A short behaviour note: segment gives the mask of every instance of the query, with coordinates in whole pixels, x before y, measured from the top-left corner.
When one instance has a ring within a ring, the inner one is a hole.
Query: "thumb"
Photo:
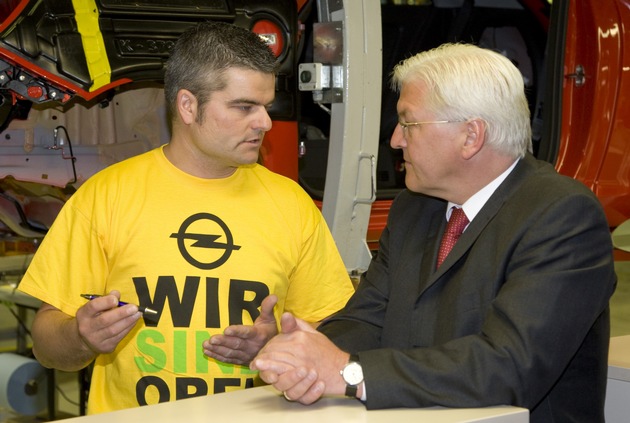
[[[120,301],[121,294],[120,293],[118,290],[114,290],[110,291],[108,295],[113,295]]]
[[[281,316],[281,333],[290,333],[299,330],[297,319],[293,314],[286,312]]]
[[[278,300],[277,296],[272,294],[268,296],[262,301],[261,306],[261,312],[258,318],[259,319],[265,322],[275,322],[275,317],[273,313],[273,310]]]
[[[286,312],[281,316],[281,333],[289,333],[294,332],[300,330],[308,332],[315,332],[315,330],[310,324],[303,320],[296,317],[290,313]]]

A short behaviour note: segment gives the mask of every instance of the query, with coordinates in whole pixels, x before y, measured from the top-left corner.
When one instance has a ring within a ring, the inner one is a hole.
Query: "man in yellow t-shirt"
[[[203,23],[183,34],[173,50],[165,76],[165,94],[172,121],[172,138],[167,145],[108,167],[88,180],[68,201],[44,239],[18,289],[44,301],[32,326],[33,352],[42,365],[72,372],[94,363],[87,413],[96,413],[250,387],[260,382],[256,374],[246,365],[277,331],[276,320],[286,310],[312,323],[318,322],[342,308],[354,290],[324,219],[307,194],[295,182],[271,172],[256,163],[263,136],[272,123],[266,109],[274,99],[276,60],[267,46],[252,32],[224,23]],[[103,295],[89,301],[82,294]],[[155,314],[141,313],[148,306]]]

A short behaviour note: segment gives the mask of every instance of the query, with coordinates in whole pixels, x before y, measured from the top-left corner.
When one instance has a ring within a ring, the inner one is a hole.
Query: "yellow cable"
[[[100,31],[98,20],[99,15],[95,0],[71,0],[75,11],[75,18],[82,41],[90,77],[93,82],[88,91],[94,91],[110,83],[111,79],[111,71],[102,35]]]

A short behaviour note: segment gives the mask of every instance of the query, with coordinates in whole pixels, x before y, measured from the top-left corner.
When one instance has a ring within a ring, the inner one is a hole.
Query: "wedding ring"
[[[286,391],[283,391],[283,394],[286,400],[292,402],[293,400],[287,395]]]

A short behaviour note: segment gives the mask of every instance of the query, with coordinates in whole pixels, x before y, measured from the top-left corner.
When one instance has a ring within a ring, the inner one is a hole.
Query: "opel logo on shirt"
[[[177,239],[179,251],[187,262],[196,267],[205,270],[214,269],[225,263],[229,258],[232,252],[241,248],[240,246],[234,244],[232,235],[228,227],[221,219],[214,215],[209,213],[198,213],[191,216],[184,221],[180,227],[178,232],[171,234],[170,237]]]

